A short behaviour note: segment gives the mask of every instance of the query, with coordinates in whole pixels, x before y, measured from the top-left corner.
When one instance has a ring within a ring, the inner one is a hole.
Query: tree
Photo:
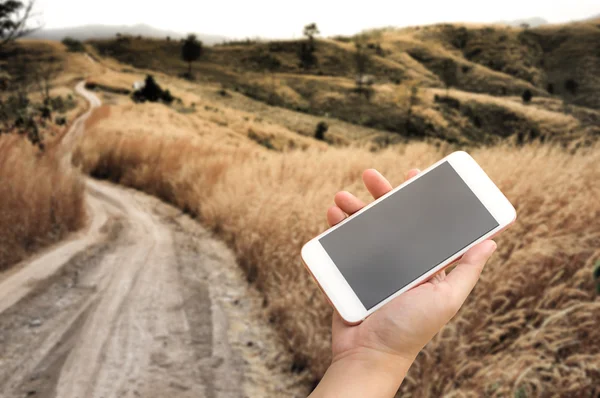
[[[411,126],[411,119],[413,111],[413,107],[418,104],[419,89],[417,85],[413,83],[410,87],[410,92],[408,100],[408,105],[406,121],[406,128],[407,132],[410,130]]]
[[[27,35],[39,27],[33,28],[26,26],[33,15],[32,10],[35,3],[35,0],[30,0],[26,3],[20,0],[0,0],[0,49],[10,42]]]
[[[359,39],[355,41],[355,52],[354,57],[356,76],[356,81],[358,89],[362,90],[364,85],[368,85],[368,79],[366,79],[366,75],[368,71],[370,64],[370,56],[366,44]]]
[[[568,79],[567,81],[566,79],[564,86],[567,91],[571,94],[573,95],[577,94],[578,89],[579,87],[578,83],[574,80],[572,79]]]
[[[305,70],[307,70],[317,65],[318,60],[314,53],[316,52],[315,37],[316,35],[320,34],[317,25],[314,23],[304,26],[303,35],[308,39],[304,42],[300,43],[300,46],[298,50],[298,56],[300,63],[300,67]]]
[[[181,56],[183,60],[189,64],[188,77],[191,78],[192,76],[192,62],[197,61],[201,56],[203,52],[203,44],[200,40],[199,42],[195,34],[189,34],[183,43]]]
[[[458,69],[456,63],[451,59],[445,59],[442,61],[441,68],[442,71],[441,76],[446,88],[446,96],[450,95],[449,94],[449,89],[457,84],[458,78]]]
[[[305,26],[303,31],[303,35],[312,43],[314,41],[314,37],[320,34],[320,32],[316,24],[317,23],[312,23]]]
[[[533,96],[532,92],[528,89],[526,89],[522,94],[522,99],[524,103],[528,103],[532,101],[531,100]]]
[[[53,87],[53,82],[60,73],[63,68],[62,64],[54,59],[49,59],[44,62],[39,62],[34,68],[35,81],[42,98],[44,108],[49,110],[44,112],[49,112],[51,97],[51,91]]]

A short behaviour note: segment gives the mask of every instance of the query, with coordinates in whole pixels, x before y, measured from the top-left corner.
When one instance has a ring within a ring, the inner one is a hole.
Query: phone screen
[[[321,244],[367,310],[372,308],[498,226],[498,223],[450,164],[446,161],[413,182],[320,239]]]

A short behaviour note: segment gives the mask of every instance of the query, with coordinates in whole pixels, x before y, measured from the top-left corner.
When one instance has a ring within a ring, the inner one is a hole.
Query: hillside
[[[442,140],[454,144],[489,144],[507,139],[521,143],[532,139],[585,142],[596,139],[600,129],[599,67],[600,30],[592,22],[527,29],[497,26],[440,25],[401,29],[390,29],[368,32],[362,36],[368,56],[367,73],[374,80],[368,90],[356,90],[356,51],[351,37],[317,40],[315,47],[316,65],[307,69],[301,68],[298,57],[302,41],[234,42],[206,48],[200,61],[194,64],[196,83],[202,85],[220,85],[224,89],[270,105],[320,117],[331,118],[383,132],[393,133],[384,142],[412,139]],[[139,68],[159,71],[174,76],[183,76],[187,66],[180,58],[180,43],[161,40],[126,38],[119,40],[94,40],[89,43],[101,57],[110,57]],[[249,102],[235,99],[227,102],[230,106],[251,112],[254,107]],[[533,100],[525,104],[520,97],[526,91],[532,92]],[[453,90],[442,90],[447,80]],[[269,63],[276,66],[269,71]]]

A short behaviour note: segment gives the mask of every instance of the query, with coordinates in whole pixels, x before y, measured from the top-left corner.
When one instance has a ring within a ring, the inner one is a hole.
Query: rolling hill
[[[247,41],[226,43],[205,49],[201,60],[194,65],[197,83],[217,85],[237,95],[220,98],[229,105],[248,111],[248,101],[238,100],[238,94],[269,105],[324,118],[338,120],[392,134],[378,143],[383,145],[400,140],[415,139],[440,140],[456,144],[489,144],[508,139],[522,142],[532,140],[558,140],[565,143],[593,139],[599,135],[600,118],[599,73],[600,30],[593,23],[575,23],[566,25],[550,25],[534,29],[509,27],[447,24],[400,29],[386,29],[367,32],[361,35],[368,57],[367,73],[374,82],[367,90],[356,86],[356,52],[352,37],[316,40],[314,55],[317,61],[311,68],[302,68],[297,57],[304,42],[296,40],[264,42]],[[187,67],[180,57],[180,44],[163,40],[128,38],[89,41],[100,57],[111,57],[136,67],[181,77]],[[527,91],[534,97],[529,103],[520,98]],[[276,67],[272,69],[264,66],[272,62]],[[448,82],[452,90],[443,90]]]

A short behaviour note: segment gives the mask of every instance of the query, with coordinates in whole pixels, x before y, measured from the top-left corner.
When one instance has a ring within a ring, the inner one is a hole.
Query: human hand
[[[333,358],[329,373],[337,373],[337,379],[347,379],[346,387],[352,385],[350,369],[377,369],[377,377],[388,381],[388,388],[383,396],[396,391],[408,369],[420,351],[458,311],[475,285],[485,264],[496,249],[496,244],[489,239],[475,246],[465,253],[454,269],[447,276],[445,271],[441,271],[428,281],[404,293],[376,311],[357,326],[348,326],[336,312],[333,316],[332,335],[332,348]],[[335,195],[335,205],[328,210],[327,219],[330,226],[336,225],[347,217],[363,208],[365,204],[352,194],[344,191]],[[375,199],[381,197],[392,189],[390,183],[376,170],[371,169],[365,171],[363,175],[364,184]],[[323,392],[329,383],[326,376],[315,392]],[[419,174],[419,170],[413,169],[407,174],[407,180]],[[355,396],[359,396],[358,389],[354,388],[348,392]],[[371,396],[376,396],[371,388]]]

